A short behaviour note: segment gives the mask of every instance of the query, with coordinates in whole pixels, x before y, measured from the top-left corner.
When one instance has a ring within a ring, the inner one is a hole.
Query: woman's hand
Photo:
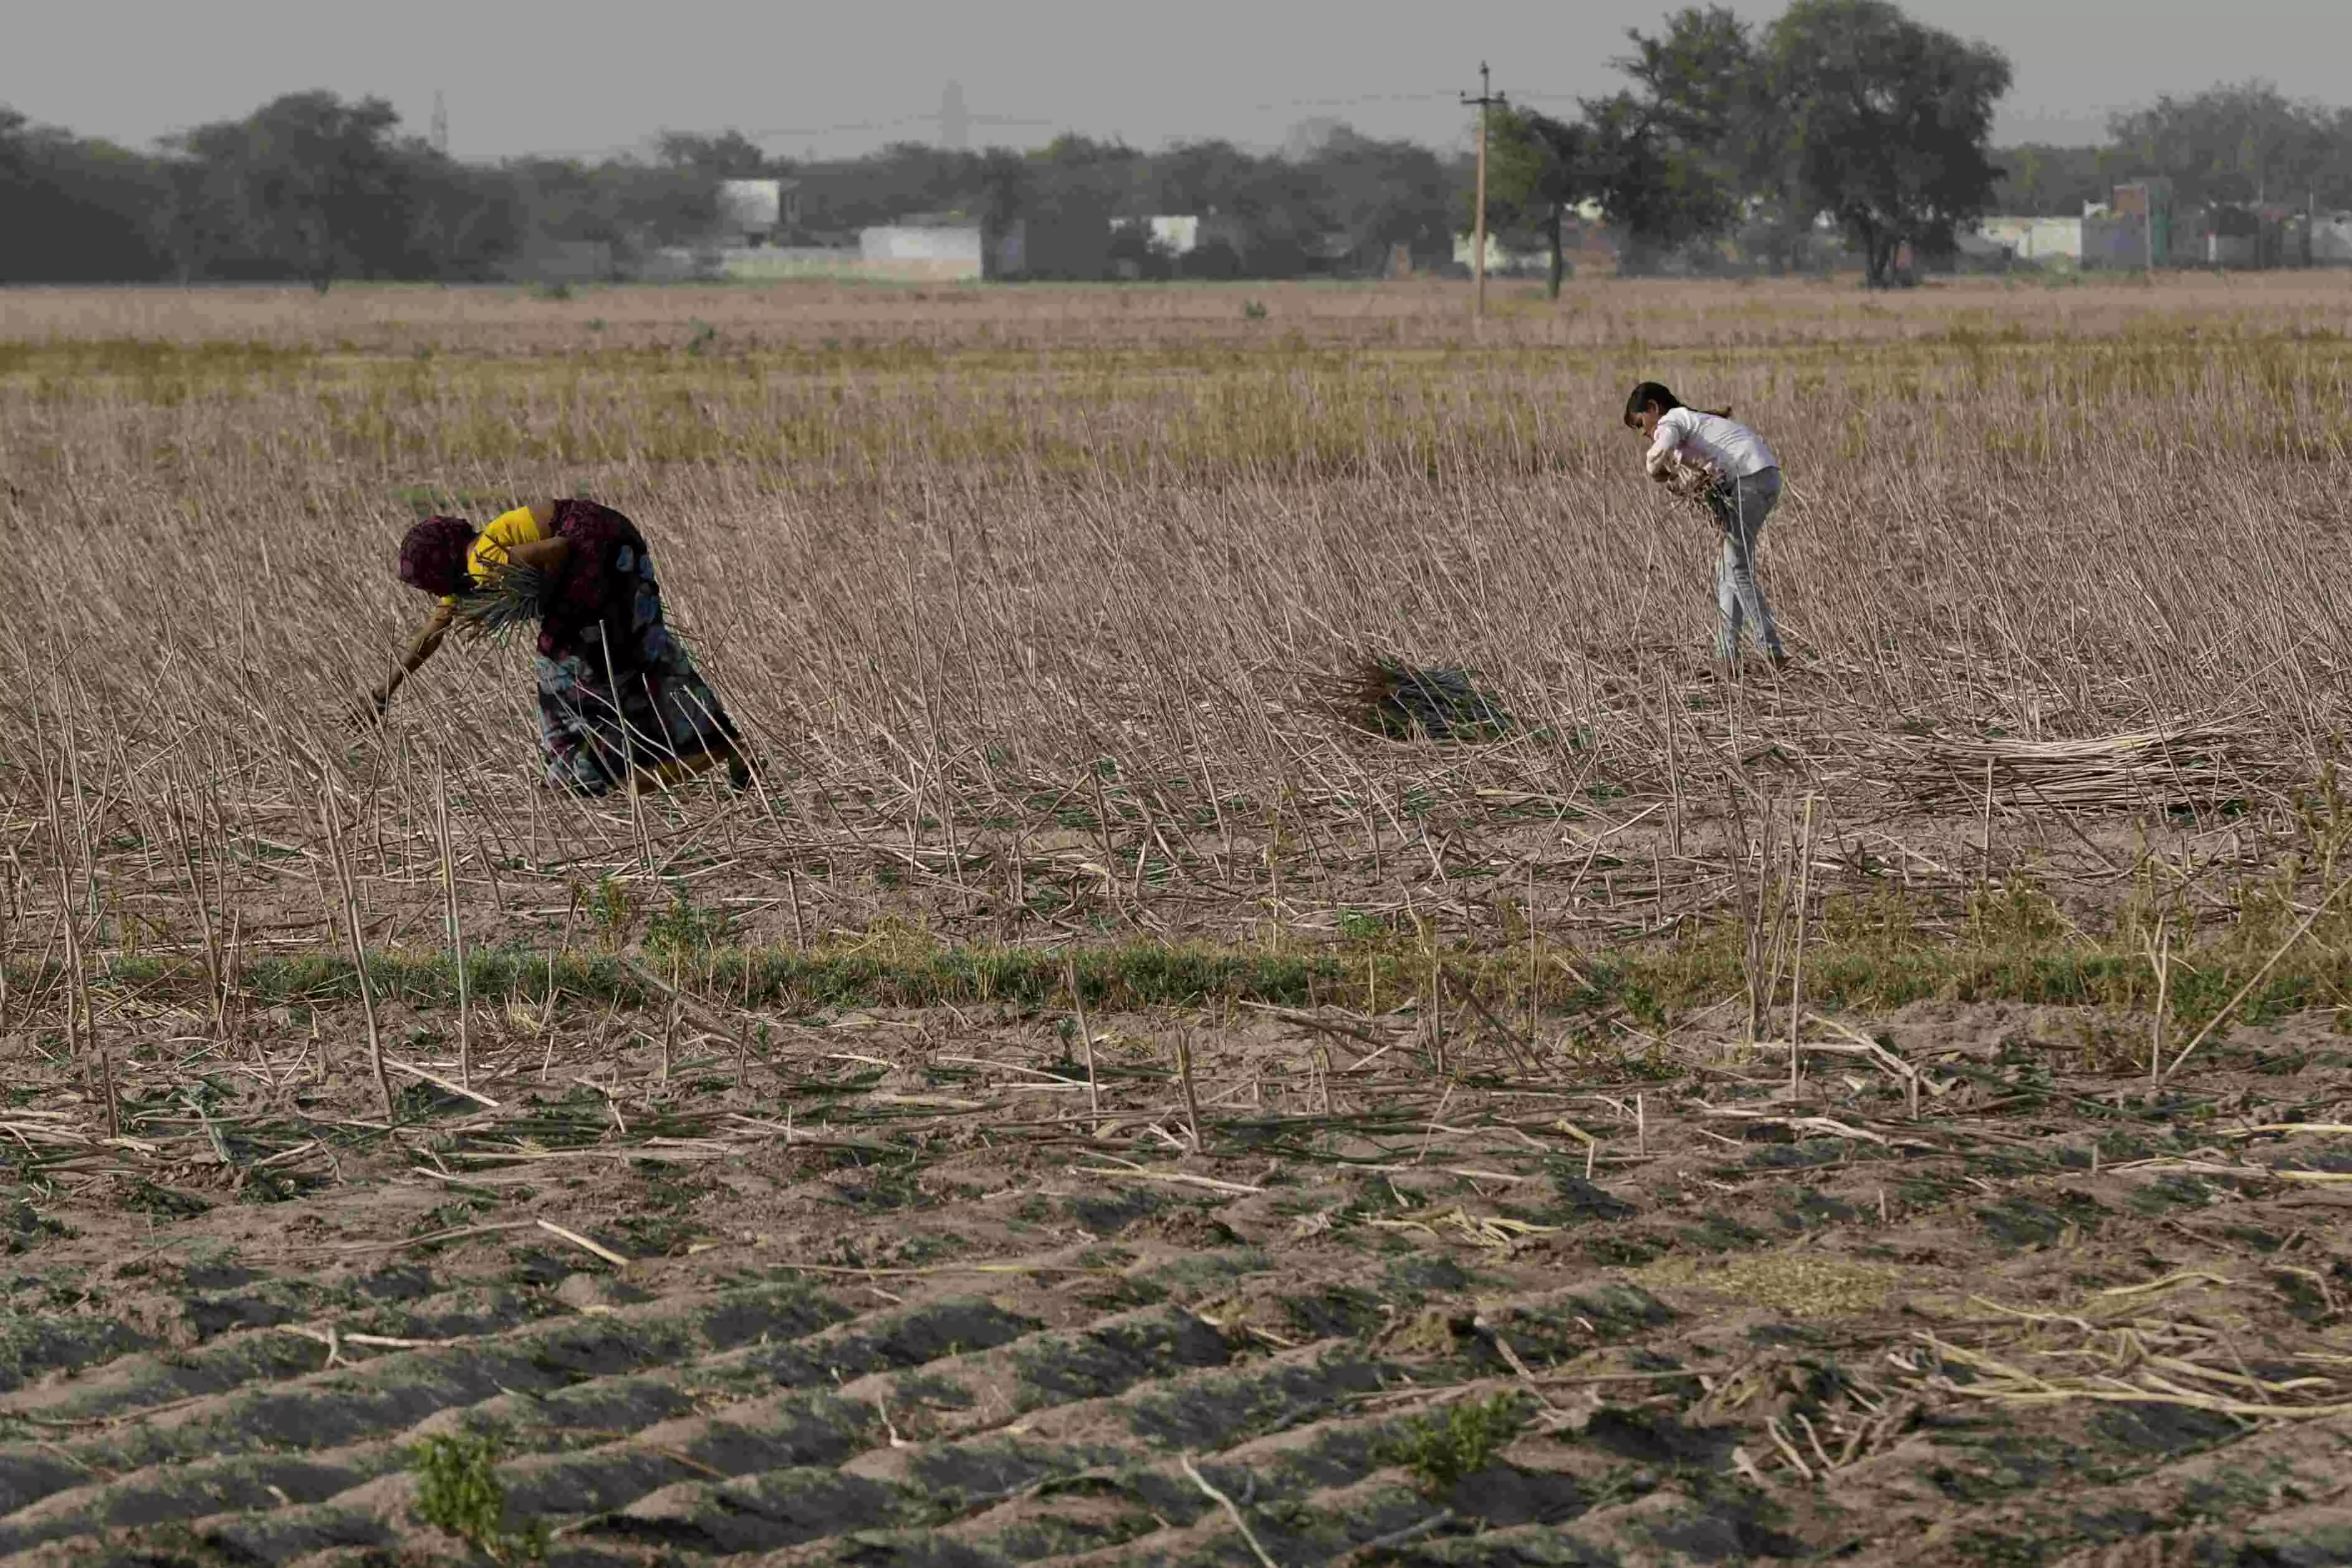
[[[437,650],[455,619],[455,612],[448,604],[436,604],[433,612],[383,685],[371,688],[354,707],[353,719],[359,727],[380,725],[392,697],[404,679],[424,664]]]

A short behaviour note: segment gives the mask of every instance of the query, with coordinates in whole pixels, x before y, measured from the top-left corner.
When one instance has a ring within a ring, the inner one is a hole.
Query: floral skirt
[[[723,760],[740,779],[740,736],[718,697],[665,622],[651,559],[642,548],[624,546],[611,560],[614,575],[635,581],[614,584],[630,608],[583,626],[570,644],[541,650],[535,660],[542,747],[550,783],[587,796],[602,795],[625,783],[635,770],[666,778]]]

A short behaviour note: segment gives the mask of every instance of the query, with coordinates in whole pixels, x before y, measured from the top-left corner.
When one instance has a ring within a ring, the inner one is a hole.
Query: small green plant
[[[1970,932],[1981,947],[1993,952],[2042,952],[2053,947],[2068,935],[2072,925],[2059,906],[2029,873],[2017,873],[1994,887],[1982,888],[1970,895],[1969,913]]]
[[[688,355],[698,358],[718,339],[718,331],[711,324],[698,318],[691,322],[692,330],[685,349]]]
[[[543,300],[561,301],[572,298],[573,292],[570,283],[561,280],[541,281],[532,287],[531,293],[533,298]]]
[[[733,919],[725,910],[699,908],[683,887],[673,888],[670,907],[652,915],[646,923],[645,946],[649,953],[667,958],[688,959],[706,956],[729,937]]]
[[[1261,320],[1266,319],[1268,312],[1265,305],[1255,298],[1244,301],[1243,311],[1244,319],[1251,320]]]
[[[1345,939],[1357,942],[1371,942],[1379,940],[1387,934],[1387,927],[1381,920],[1360,910],[1349,908],[1340,911],[1338,919],[1338,933]]]
[[[625,943],[636,915],[636,898],[627,886],[608,873],[600,877],[587,901],[587,911],[597,930],[600,942],[609,950],[618,949]]]
[[[1467,1477],[1486,1469],[1526,1426],[1527,1409],[1519,1396],[1506,1391],[1484,1400],[1457,1402],[1440,1414],[1411,1417],[1383,1448],[1382,1459],[1408,1469],[1424,1493],[1442,1494]]]
[[[500,1563],[541,1563],[546,1556],[548,1531],[543,1521],[533,1520],[520,1532],[505,1529],[506,1494],[496,1469],[500,1455],[499,1440],[488,1435],[433,1435],[414,1449],[412,1468],[417,1483],[415,1511],[426,1523],[463,1540]]]
[[[1924,924],[1933,912],[1897,885],[1875,888],[1866,894],[1841,894],[1823,899],[1821,930],[1828,940],[1840,948],[1885,961],[1924,948],[1930,941]]]

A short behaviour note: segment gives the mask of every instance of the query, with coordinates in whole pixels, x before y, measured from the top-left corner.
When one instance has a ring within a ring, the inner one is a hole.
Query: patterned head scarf
[[[439,596],[455,595],[469,586],[467,558],[478,531],[463,518],[433,516],[415,525],[404,537],[399,556],[399,571],[402,580],[415,589]]]

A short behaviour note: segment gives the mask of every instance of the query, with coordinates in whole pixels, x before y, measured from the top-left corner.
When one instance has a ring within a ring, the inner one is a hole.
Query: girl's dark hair
[[[1630,394],[1623,418],[1627,427],[1637,427],[1639,416],[1646,405],[1655,403],[1662,413],[1685,406],[1670,389],[1660,382],[1646,381],[1637,384]],[[1720,409],[1704,409],[1699,412],[1727,419],[1732,412],[1728,404]]]
[[[1638,424],[1639,416],[1647,405],[1654,403],[1664,413],[1684,406],[1670,389],[1659,382],[1645,381],[1637,384],[1630,394],[1624,415],[1624,423],[1631,428]]]

